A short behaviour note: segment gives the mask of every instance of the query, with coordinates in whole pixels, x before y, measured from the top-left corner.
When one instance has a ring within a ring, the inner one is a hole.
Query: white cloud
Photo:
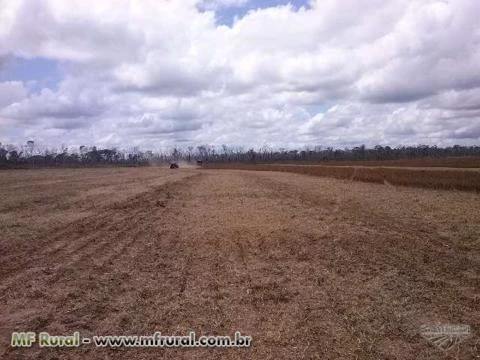
[[[63,70],[59,87],[29,93],[26,84],[16,81],[0,83],[0,130],[7,134],[15,126],[15,135],[1,141],[24,142],[23,136],[34,134],[43,141],[55,143],[65,142],[65,135],[76,143],[87,141],[108,144],[133,144],[147,147],[178,142],[229,144],[291,146],[316,143],[326,145],[426,143],[477,143],[480,138],[480,24],[477,20],[480,4],[477,0],[418,0],[314,1],[304,8],[287,5],[250,11],[229,27],[215,23],[215,12],[227,7],[244,6],[246,1],[144,0],[87,0],[74,4],[61,0],[0,0],[0,56],[45,57],[59,61]]]

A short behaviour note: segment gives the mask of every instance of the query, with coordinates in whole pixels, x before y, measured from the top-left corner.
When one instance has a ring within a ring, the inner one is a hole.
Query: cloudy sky
[[[0,0],[0,142],[18,144],[33,140],[38,144],[57,146],[61,144],[153,148],[202,144],[289,147],[308,145],[336,146],[422,144],[480,144],[480,1],[472,0],[253,0]]]

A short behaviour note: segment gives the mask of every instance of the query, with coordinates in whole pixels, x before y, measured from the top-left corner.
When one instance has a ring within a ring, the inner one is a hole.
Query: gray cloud
[[[9,81],[7,82],[0,82],[0,109],[8,106],[20,100],[24,99],[27,95],[27,89],[24,87],[22,82],[16,81]]]
[[[179,132],[198,130],[202,128],[202,123],[195,120],[189,120],[177,121],[177,119],[172,119],[164,118],[157,114],[147,113],[136,119],[131,119],[120,126],[138,134],[150,134],[154,135],[163,134],[169,134]]]
[[[40,94],[29,97],[5,107],[0,111],[0,115],[5,117],[19,120],[28,123],[40,118],[51,118],[60,120],[91,117],[99,115],[104,111],[104,105],[100,103],[95,99],[81,96],[71,97],[54,93],[50,90],[44,89]]]
[[[451,136],[456,139],[480,139],[480,123],[478,123],[472,125],[455,130]]]

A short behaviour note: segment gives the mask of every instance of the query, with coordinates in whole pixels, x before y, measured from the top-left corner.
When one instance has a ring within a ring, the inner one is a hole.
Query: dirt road
[[[103,359],[198,358],[272,359],[285,358],[310,359],[471,359],[478,356],[480,309],[480,195],[474,193],[406,188],[322,178],[286,173],[184,169],[176,171],[154,168],[122,169],[11,171],[0,173],[0,358],[5,359],[99,358]],[[253,345],[246,349],[100,349],[85,345],[77,349],[16,349],[9,347],[11,331],[47,331],[52,334],[68,334],[78,330],[83,335],[146,335],[155,332],[183,335],[191,331],[201,334],[232,335],[236,330],[253,337]],[[466,324],[472,326],[473,336],[445,354],[418,335],[421,324]]]

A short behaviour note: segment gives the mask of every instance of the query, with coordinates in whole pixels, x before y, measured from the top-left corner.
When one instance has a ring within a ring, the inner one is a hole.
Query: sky
[[[149,150],[172,146],[223,145],[254,147],[270,146],[288,148],[312,146],[352,147],[362,145],[479,145],[480,134],[480,0],[314,0],[296,1],[268,0],[95,0],[72,1],[58,0],[0,0],[0,143],[21,145],[30,139],[44,146],[99,146],[125,148],[135,146]]]

